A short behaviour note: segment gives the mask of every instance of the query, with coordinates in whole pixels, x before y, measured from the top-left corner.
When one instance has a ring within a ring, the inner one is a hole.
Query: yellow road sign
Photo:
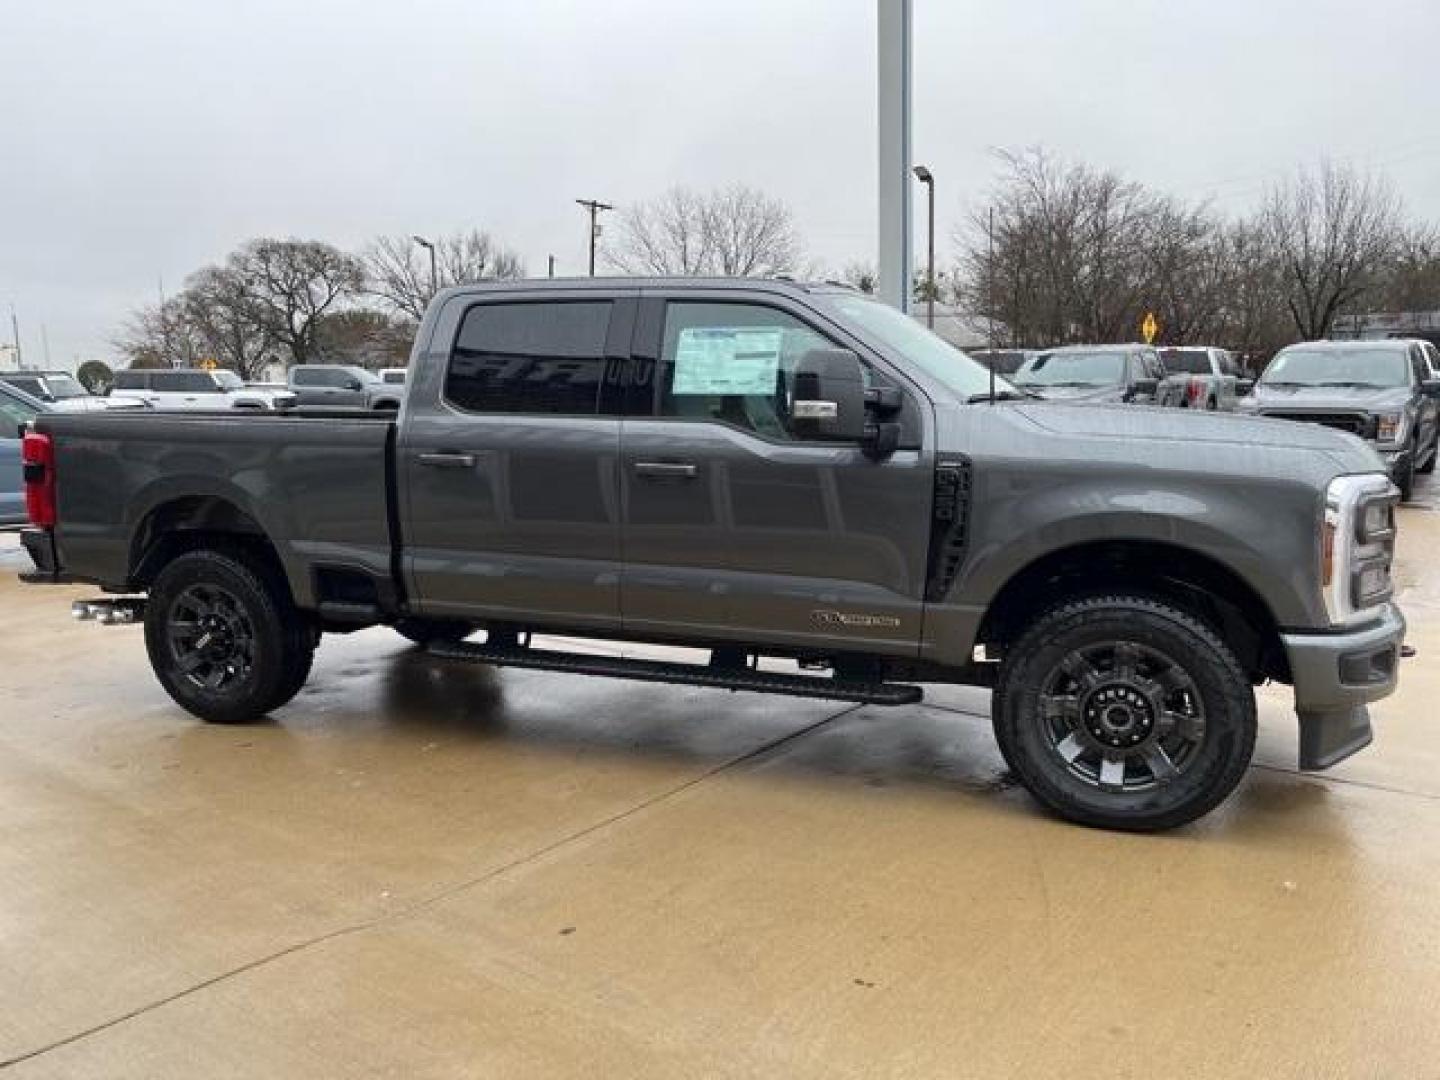
[[[1154,340],[1158,333],[1159,328],[1159,324],[1153,312],[1147,311],[1141,324],[1141,331],[1147,344],[1153,344]]]

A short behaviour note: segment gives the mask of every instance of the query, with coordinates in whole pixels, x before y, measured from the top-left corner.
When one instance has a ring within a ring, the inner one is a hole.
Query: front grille
[[[1366,438],[1375,438],[1375,420],[1367,413],[1301,412],[1266,411],[1262,415],[1271,418],[1313,423],[1343,431]]]

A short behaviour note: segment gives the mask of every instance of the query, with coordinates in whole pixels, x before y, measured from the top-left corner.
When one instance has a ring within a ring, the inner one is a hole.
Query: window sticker
[[[776,392],[783,332],[780,328],[706,328],[683,328],[680,333],[675,357],[672,394],[676,396],[773,396]]]

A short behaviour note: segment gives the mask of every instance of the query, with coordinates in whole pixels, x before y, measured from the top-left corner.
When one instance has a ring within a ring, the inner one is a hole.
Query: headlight
[[[1398,500],[1398,490],[1381,474],[1336,477],[1328,487],[1320,532],[1320,576],[1324,602],[1331,624],[1340,625],[1364,620],[1393,594],[1390,575],[1395,535],[1393,509]]]
[[[1378,414],[1376,434],[1377,441],[1387,443],[1397,443],[1403,440],[1405,424],[1405,415],[1402,411]]]

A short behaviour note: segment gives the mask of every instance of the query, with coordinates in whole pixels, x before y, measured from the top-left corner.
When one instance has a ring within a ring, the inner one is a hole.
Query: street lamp
[[[593,277],[595,273],[595,260],[597,241],[600,231],[598,220],[598,214],[603,211],[614,210],[613,205],[590,199],[575,199],[577,203],[588,210],[590,227],[589,234],[589,276]]]
[[[914,176],[927,187],[928,218],[927,225],[927,327],[933,330],[934,326],[936,285],[935,280],[935,191],[933,175],[925,165],[916,165],[913,169]]]
[[[425,238],[418,235],[412,235],[412,239],[415,243],[428,251],[430,263],[430,280],[432,296],[438,292],[438,281],[435,245]]]

